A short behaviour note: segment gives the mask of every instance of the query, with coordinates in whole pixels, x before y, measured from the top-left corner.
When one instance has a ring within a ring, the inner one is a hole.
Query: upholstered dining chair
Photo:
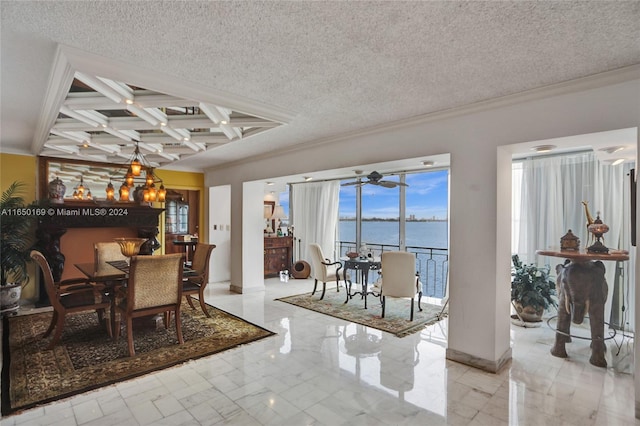
[[[411,298],[411,307],[410,320],[413,321],[414,315],[414,303],[416,294],[418,294],[418,307],[421,312],[422,310],[420,305],[422,294],[421,286],[417,275],[415,266],[416,258],[413,253],[398,251],[388,251],[381,254],[381,267],[380,294],[382,305],[382,319],[385,315],[386,297],[401,298]]]
[[[209,263],[212,251],[217,246],[210,244],[198,243],[195,248],[191,268],[195,271],[183,279],[183,294],[192,309],[195,309],[192,299],[192,295],[197,295],[199,302],[201,308],[207,317],[211,317],[204,301],[204,292],[208,282],[209,276]]]
[[[113,241],[114,242],[98,242],[94,243],[94,259],[96,265],[100,265],[109,261],[126,261],[127,257],[122,254],[120,246],[117,242]]]
[[[110,305],[110,300],[97,288],[89,284],[86,279],[69,279],[58,282],[54,282],[52,271],[45,257],[38,251],[32,250],[29,255],[38,265],[41,269],[45,288],[53,309],[53,314],[50,325],[42,337],[47,338],[55,328],[55,333],[47,349],[51,349],[55,346],[62,336],[65,318],[67,314],[89,311],[97,311],[99,322],[106,324],[108,335],[112,335],[110,321],[104,321],[106,311]]]
[[[115,320],[116,326],[115,335],[118,339],[120,332],[120,321],[124,318],[126,325],[129,355],[134,357],[135,353],[133,338],[133,319],[163,313],[165,326],[168,329],[170,315],[173,311],[175,318],[176,333],[180,344],[184,343],[181,326],[180,309],[182,294],[182,281],[184,256],[180,253],[175,254],[144,256],[132,256],[130,262],[129,276],[127,285],[121,292],[122,299],[115,305],[115,310],[119,317]]]
[[[326,288],[326,283],[329,281],[335,281],[337,290],[339,293],[339,282],[341,279],[345,281],[345,288],[347,288],[346,280],[348,280],[348,276],[341,276],[342,263],[338,261],[332,261],[324,256],[322,249],[318,244],[312,243],[309,247],[312,269],[311,275],[315,281],[312,296],[316,292],[318,281],[321,281],[323,285],[320,300],[324,299]]]

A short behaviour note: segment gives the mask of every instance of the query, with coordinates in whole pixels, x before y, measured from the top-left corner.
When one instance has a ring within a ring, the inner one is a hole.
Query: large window
[[[433,171],[383,177],[386,181],[404,182],[409,186],[389,188],[377,185],[365,184],[359,188],[355,186],[341,186],[339,206],[339,231],[336,250],[341,256],[350,251],[357,250],[362,242],[377,255],[384,251],[403,250],[415,253],[425,296],[444,297],[448,267],[448,170]],[[358,212],[360,206],[360,217]]]

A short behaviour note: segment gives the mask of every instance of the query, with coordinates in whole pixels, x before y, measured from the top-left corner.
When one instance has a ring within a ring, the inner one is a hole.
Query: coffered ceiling
[[[136,145],[150,164],[156,167],[178,161],[183,157],[206,151],[221,145],[238,141],[283,124],[254,116],[202,101],[177,97],[142,88],[105,78],[75,72],[71,87],[44,142],[41,155],[66,157],[70,155],[94,161],[120,162],[130,158]]]
[[[321,143],[378,126],[390,125],[409,119],[640,64],[640,1],[600,2],[485,2],[447,1],[425,2],[276,2],[42,1],[5,1],[0,1],[0,152],[98,158],[122,162],[131,155],[136,140],[145,156],[159,165],[175,169],[204,170]]]

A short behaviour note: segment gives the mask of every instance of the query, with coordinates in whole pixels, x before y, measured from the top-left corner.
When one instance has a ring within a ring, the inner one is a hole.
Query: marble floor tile
[[[118,425],[285,425],[370,425],[374,426],[421,425],[544,425],[640,425],[634,417],[634,382],[630,374],[628,342],[608,342],[608,369],[597,368],[589,364],[589,343],[578,339],[567,345],[568,358],[555,358],[549,352],[554,340],[554,332],[546,324],[536,330],[512,326],[510,335],[513,359],[496,375],[445,359],[447,344],[447,318],[421,331],[403,338],[277,301],[279,297],[312,291],[313,280],[291,280],[285,284],[276,279],[267,279],[264,292],[244,295],[229,292],[227,284],[212,284],[207,287],[206,301],[217,307],[275,332],[275,336],[128,381],[55,402],[0,419],[2,426],[27,425],[101,426]],[[367,335],[367,346],[348,336]]]

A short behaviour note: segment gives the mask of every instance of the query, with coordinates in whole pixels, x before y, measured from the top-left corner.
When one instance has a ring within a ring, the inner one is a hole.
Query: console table
[[[292,269],[293,242],[293,237],[289,236],[282,237],[264,237],[264,277],[268,277],[277,276],[280,271],[286,270],[291,271]]]

